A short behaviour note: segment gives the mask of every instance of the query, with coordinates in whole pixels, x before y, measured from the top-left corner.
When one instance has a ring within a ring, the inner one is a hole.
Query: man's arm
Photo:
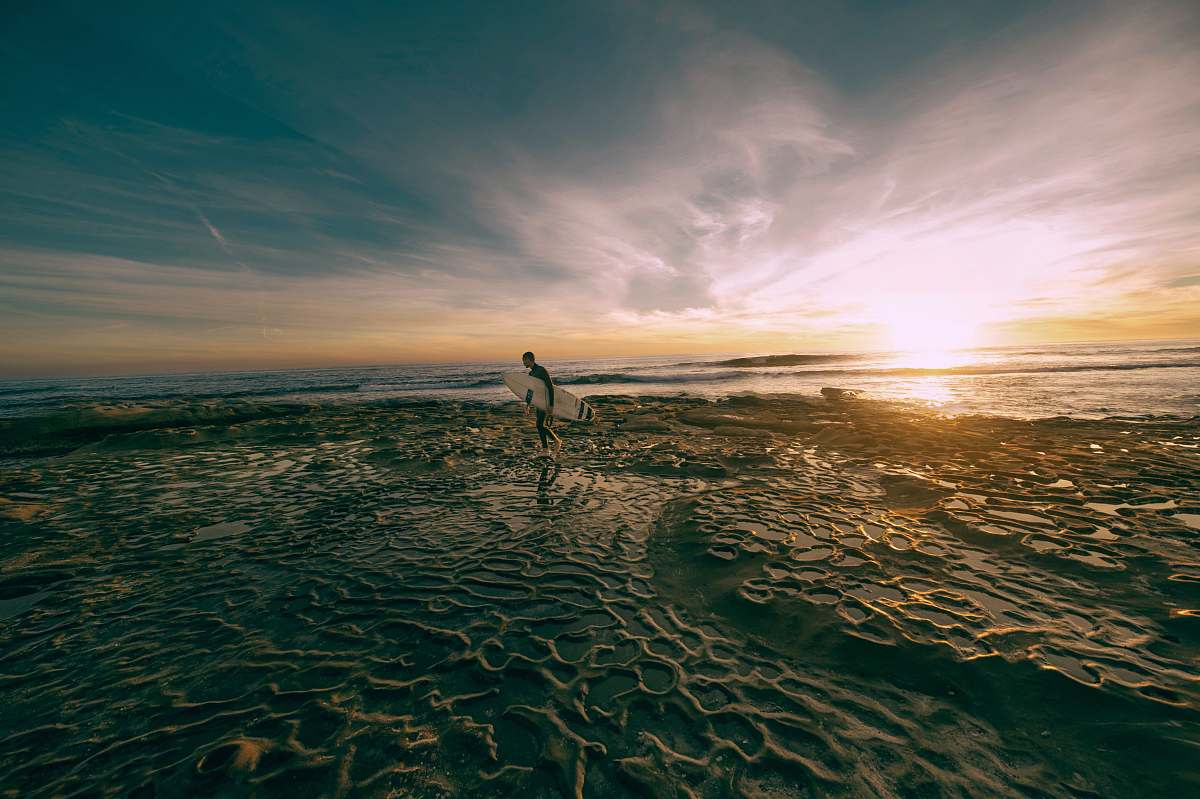
[[[547,414],[552,415],[554,404],[554,386],[548,373],[543,366],[541,369],[539,377],[542,379],[546,386],[547,394]]]

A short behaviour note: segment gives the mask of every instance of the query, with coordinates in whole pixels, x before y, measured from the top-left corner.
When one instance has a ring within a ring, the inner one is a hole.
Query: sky
[[[1200,6],[1193,2],[1030,2],[1011,0],[431,3],[357,2],[62,3],[18,1],[6,4],[0,53],[0,376],[136,373],[502,359],[529,348],[549,357],[731,352],[822,352],[1200,336]]]

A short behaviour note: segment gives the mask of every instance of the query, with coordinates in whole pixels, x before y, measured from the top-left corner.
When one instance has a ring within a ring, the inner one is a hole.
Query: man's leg
[[[542,410],[537,408],[536,415],[536,426],[542,448],[545,449],[547,446],[547,429],[545,425],[546,413]]]

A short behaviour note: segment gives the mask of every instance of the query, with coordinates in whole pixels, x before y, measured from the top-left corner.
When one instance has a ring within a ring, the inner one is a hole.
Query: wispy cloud
[[[502,171],[485,171],[479,179],[478,201],[482,214],[531,259],[559,265],[595,297],[603,297],[613,312],[689,311],[728,305],[724,295],[762,259],[773,257],[778,238],[771,230],[794,193],[825,179],[836,165],[854,155],[853,145],[839,135],[828,108],[837,102],[814,74],[781,54],[741,38],[713,35],[693,44],[645,137],[621,158],[606,162],[602,169],[575,170],[569,163],[551,171],[534,159],[523,160]],[[590,162],[591,153],[582,152],[576,158]]]
[[[699,349],[870,346],[882,327],[933,313],[991,325],[998,336],[1121,333],[1176,331],[1200,320],[1187,303],[1200,254],[1200,33],[1195,7],[1163,1],[1152,10],[1111,3],[1086,14],[1055,10],[1012,16],[991,29],[953,15],[920,57],[876,32],[880,67],[869,81],[870,47],[851,65],[810,36],[793,48],[769,26],[800,11],[773,8],[747,14],[735,27],[694,3],[617,16],[600,8],[579,9],[582,21],[521,11],[463,22],[448,10],[423,18],[391,17],[369,24],[350,10],[259,7],[233,21],[188,15],[195,36],[168,49],[152,31],[180,23],[164,8],[126,21],[110,35],[130,37],[132,61],[160,71],[177,96],[147,86],[93,96],[29,122],[33,134],[0,138],[0,268],[6,336],[81,361],[199,341],[214,351],[251,335],[273,358],[360,347],[369,360],[436,350],[440,358],[500,345],[530,329],[575,351],[602,340],[628,353],[677,341]],[[862,26],[850,0],[827,29],[843,35]],[[96,328],[121,322],[126,343],[98,346]],[[55,54],[13,45],[28,67]],[[0,368],[17,369],[30,350],[12,347]]]
[[[502,186],[520,185],[487,205],[528,253],[590,274],[625,321],[675,314],[680,325],[715,319],[772,319],[782,331],[831,332],[831,321],[847,327],[889,320],[897,307],[910,314],[957,313],[992,322],[1047,315],[1119,314],[1134,293],[1144,303],[1180,269],[1194,264],[1200,191],[1200,89],[1200,50],[1179,12],[1150,15],[1114,9],[1074,28],[1004,43],[966,63],[943,62],[937,71],[893,88],[897,97],[864,108],[836,95],[799,64],[751,40],[726,41],[700,54],[665,107],[653,158],[617,164],[603,180],[539,175],[524,166]]]

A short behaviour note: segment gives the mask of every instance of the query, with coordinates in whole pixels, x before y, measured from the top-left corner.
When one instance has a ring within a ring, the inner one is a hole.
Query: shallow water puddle
[[[252,529],[248,523],[238,521],[219,523],[200,528],[194,531],[193,542],[202,542],[242,534]]]
[[[1194,529],[1200,529],[1200,514],[1175,514],[1171,517],[1175,519]]]
[[[1167,501],[1142,503],[1138,504],[1124,503],[1112,504],[1093,502],[1085,503],[1084,507],[1091,508],[1109,515],[1120,515],[1119,511],[1124,509],[1135,510],[1158,510],[1173,509],[1177,507],[1175,500],[1165,500]]]
[[[50,591],[38,591],[10,598],[0,598],[0,620],[20,615],[31,608],[49,595]]]

